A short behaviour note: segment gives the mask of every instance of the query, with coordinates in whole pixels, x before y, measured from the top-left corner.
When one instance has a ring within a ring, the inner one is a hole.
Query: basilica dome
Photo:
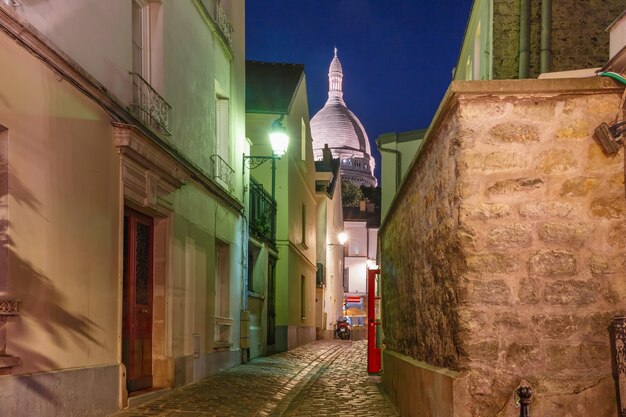
[[[323,147],[328,146],[334,158],[340,158],[342,176],[356,185],[376,186],[377,182],[373,174],[375,166],[375,162],[371,155],[371,149],[367,134],[359,119],[348,109],[343,99],[342,83],[343,77],[343,71],[335,48],[335,55],[331,62],[329,70],[329,88],[328,99],[325,105],[310,121],[313,143],[314,159],[323,160]]]

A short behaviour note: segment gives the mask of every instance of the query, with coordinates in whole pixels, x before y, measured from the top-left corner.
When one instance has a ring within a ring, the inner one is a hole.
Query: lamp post
[[[275,181],[276,161],[282,158],[286,152],[288,146],[289,140],[286,130],[282,123],[284,115],[282,115],[273,122],[269,135],[270,143],[274,154],[270,156],[261,156],[243,155],[243,168],[245,172],[246,165],[250,169],[254,169],[261,165],[266,161],[270,160],[272,164],[271,167],[272,171],[271,182],[271,195],[273,200],[275,200]]]

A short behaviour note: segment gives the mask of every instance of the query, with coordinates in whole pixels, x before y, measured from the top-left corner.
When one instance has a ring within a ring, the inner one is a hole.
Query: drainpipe
[[[386,152],[395,154],[396,171],[395,180],[395,187],[394,194],[398,189],[400,184],[401,174],[401,157],[402,155],[400,151],[393,149],[383,148],[380,143],[380,136],[376,141],[377,148],[382,152]],[[398,134],[396,132],[395,136],[397,144]]]
[[[547,73],[551,71],[551,67],[552,53],[551,49],[552,15],[552,0],[542,0],[541,8],[541,44],[540,67],[541,73]]]
[[[529,78],[529,70],[530,64],[529,60],[530,54],[530,26],[531,4],[531,0],[520,0],[520,29],[519,52],[519,79]]]

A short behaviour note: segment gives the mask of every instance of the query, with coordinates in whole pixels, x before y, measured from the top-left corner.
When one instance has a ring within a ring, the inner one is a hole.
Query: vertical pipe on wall
[[[540,67],[540,73],[546,73],[551,71],[551,63],[552,57],[551,44],[552,22],[552,0],[542,0],[541,9],[541,44]]]
[[[531,4],[531,0],[520,0],[520,29],[519,52],[519,78],[521,79],[529,77],[530,58],[530,24]]]

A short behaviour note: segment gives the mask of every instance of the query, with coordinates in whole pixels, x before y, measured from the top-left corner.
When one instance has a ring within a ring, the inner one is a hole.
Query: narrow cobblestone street
[[[397,416],[396,412],[379,390],[376,378],[368,376],[366,369],[366,341],[318,341],[293,350],[268,357],[260,358],[209,377],[195,384],[177,389],[161,398],[134,409],[118,413],[114,417],[136,417],[157,416],[180,417],[236,416]]]

